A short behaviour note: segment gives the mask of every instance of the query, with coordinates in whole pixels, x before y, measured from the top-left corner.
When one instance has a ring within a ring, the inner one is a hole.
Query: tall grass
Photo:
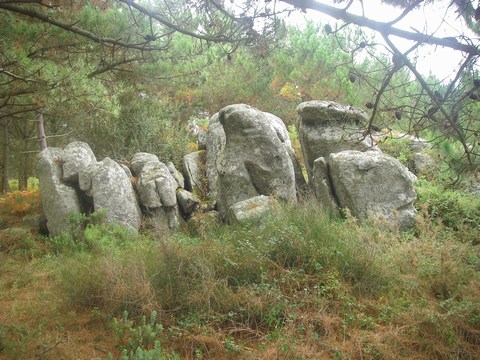
[[[253,343],[266,358],[273,356],[290,358],[315,356],[357,358],[409,358],[444,358],[455,351],[463,353],[465,358],[480,353],[471,343],[480,338],[480,307],[479,249],[465,241],[446,225],[433,219],[426,204],[421,207],[416,228],[409,233],[399,233],[377,223],[360,224],[353,218],[333,219],[316,203],[308,203],[293,208],[288,206],[280,207],[259,227],[255,224],[205,227],[199,235],[180,233],[150,233],[135,237],[103,225],[89,224],[75,241],[88,244],[72,251],[67,242],[63,251],[57,246],[59,283],[71,304],[95,309],[116,316],[121,316],[125,310],[135,319],[156,312],[165,329],[160,337],[164,345],[187,357],[218,356],[219,344],[243,358],[255,358],[247,349]]]

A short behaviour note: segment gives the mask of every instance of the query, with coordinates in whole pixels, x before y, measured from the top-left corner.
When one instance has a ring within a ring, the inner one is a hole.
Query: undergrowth
[[[175,234],[152,230],[135,235],[120,227],[106,224],[102,213],[72,218],[72,231],[55,237],[34,239],[10,251],[11,256],[22,256],[26,248],[42,248],[29,263],[42,273],[47,273],[57,296],[58,309],[62,314],[89,312],[95,321],[100,321],[114,343],[104,354],[106,358],[139,359],[219,359],[223,358],[256,359],[284,358],[291,359],[336,358],[401,359],[474,359],[480,356],[480,261],[478,244],[479,202],[458,191],[448,192],[420,180],[416,187],[419,196],[417,226],[408,233],[400,233],[374,222],[360,224],[348,214],[344,219],[331,218],[313,201],[295,207],[281,206],[260,227],[256,224],[207,226],[198,234],[187,228]],[[34,347],[22,346],[22,342],[32,342],[40,335],[24,336],[6,321],[0,328],[0,355]],[[35,284],[30,274],[28,282],[1,282],[2,299],[15,299],[19,291]],[[60,356],[61,344],[49,352]],[[4,278],[13,266],[5,264]]]
[[[429,208],[435,197],[425,195],[430,201],[425,201],[415,230],[403,234],[387,230],[374,223],[358,224],[354,218],[332,219],[315,203],[294,208],[284,207],[271,216],[262,228],[255,225],[211,227],[198,235],[178,233],[173,235],[146,234],[131,238],[104,224],[87,226],[78,242],[88,244],[74,251],[68,243],[63,250],[57,246],[57,271],[59,283],[71,305],[98,309],[120,319],[125,311],[141,325],[154,313],[161,326],[146,346],[137,346],[140,350],[191,358],[218,358],[228,354],[242,358],[256,358],[256,351],[265,357],[306,358],[324,357],[367,358],[445,358],[454,353],[462,353],[464,358],[473,358],[479,354],[475,341],[480,341],[478,274],[480,264],[477,247],[447,223],[438,222]],[[128,345],[127,351],[132,357],[137,349]]]

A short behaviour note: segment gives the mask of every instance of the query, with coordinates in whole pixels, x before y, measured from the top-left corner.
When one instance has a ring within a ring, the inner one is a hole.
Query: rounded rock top
[[[297,108],[297,112],[302,122],[319,123],[338,123],[361,124],[368,121],[368,116],[366,112],[361,109],[351,106],[341,104],[331,101],[311,100],[313,101],[302,102]]]

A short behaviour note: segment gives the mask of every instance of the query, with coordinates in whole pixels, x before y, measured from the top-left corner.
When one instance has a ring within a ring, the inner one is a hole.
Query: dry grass
[[[374,224],[359,225],[352,217],[342,221],[328,219],[316,206],[300,209],[282,209],[263,229],[236,226],[207,228],[197,236],[157,232],[155,236],[124,238],[122,234],[104,227],[90,228],[85,234],[90,246],[70,249],[71,242],[57,243],[57,256],[50,255],[48,242],[36,256],[26,256],[23,248],[32,245],[12,246],[10,254],[1,254],[0,292],[0,358],[25,358],[42,357],[47,359],[106,358],[109,351],[117,358],[123,347],[133,351],[138,344],[153,344],[138,336],[149,329],[141,319],[155,311],[162,328],[153,334],[166,352],[187,359],[443,359],[475,359],[480,357],[480,271],[479,249],[470,243],[458,241],[450,230],[429,220],[425,213],[420,215],[416,232],[408,235],[386,230]],[[114,317],[120,317],[126,309],[129,319],[120,328],[112,322]],[[80,237],[74,240],[79,243],[85,240]]]

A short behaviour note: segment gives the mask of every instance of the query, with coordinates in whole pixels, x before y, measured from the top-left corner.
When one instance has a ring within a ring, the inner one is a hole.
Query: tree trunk
[[[28,140],[30,136],[28,130],[28,122],[24,121],[21,126],[22,138],[22,145],[23,151],[19,153],[18,172],[18,186],[20,191],[28,190],[29,165],[29,154],[28,150],[29,146],[28,147],[29,140]]]
[[[47,146],[46,135],[45,136],[44,123],[43,114],[40,110],[37,114],[37,120],[36,118],[37,126],[37,134],[40,147],[40,150],[44,150]]]
[[[3,124],[3,146],[2,169],[1,190],[3,194],[9,192],[9,179],[8,175],[9,161],[9,145],[10,141],[9,132],[9,123],[7,119]]]

